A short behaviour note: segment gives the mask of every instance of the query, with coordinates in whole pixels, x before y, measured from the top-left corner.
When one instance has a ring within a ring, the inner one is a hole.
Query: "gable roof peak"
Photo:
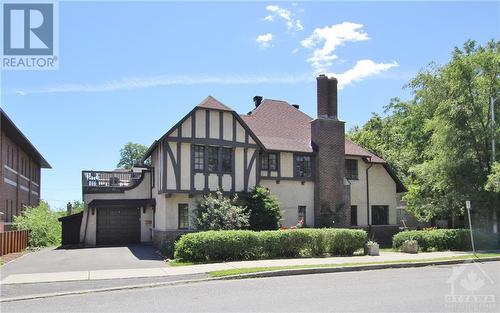
[[[210,95],[201,102],[201,103],[197,105],[197,107],[202,108],[208,109],[212,109],[226,111],[233,111],[232,109],[216,99]]]

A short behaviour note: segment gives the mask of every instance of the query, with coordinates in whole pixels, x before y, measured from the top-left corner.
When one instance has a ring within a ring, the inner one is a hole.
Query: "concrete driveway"
[[[153,268],[166,267],[165,263],[154,247],[146,245],[133,245],[124,247],[105,247],[73,249],[43,249],[40,251],[30,253],[20,258],[8,263],[0,268],[1,279],[13,274],[45,273],[83,271],[107,270],[116,269],[130,269]]]

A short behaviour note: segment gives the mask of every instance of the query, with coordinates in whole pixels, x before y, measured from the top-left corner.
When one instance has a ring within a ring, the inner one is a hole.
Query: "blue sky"
[[[409,98],[411,92],[402,88],[418,71],[431,61],[442,64],[448,61],[453,47],[462,45],[469,37],[482,44],[491,39],[499,39],[499,2],[478,3],[456,2],[294,2],[186,2],[61,2],[59,6],[59,69],[55,71],[3,71],[1,79],[1,106],[51,164],[53,169],[42,171],[42,196],[55,208],[64,207],[66,202],[81,199],[81,169],[113,170],[119,158],[119,150],[128,141],[149,145],[209,94],[241,113],[251,111],[253,95],[296,103],[309,115],[315,116],[316,102],[314,77],[319,71],[337,75],[343,88],[339,94],[339,115],[347,124],[347,128],[364,123],[373,112],[381,112],[392,97]]]

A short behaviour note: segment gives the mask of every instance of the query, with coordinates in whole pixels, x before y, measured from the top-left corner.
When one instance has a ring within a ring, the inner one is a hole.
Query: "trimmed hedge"
[[[263,231],[259,232],[246,230],[210,231],[185,234],[175,243],[175,258],[183,261],[196,262],[228,261],[272,258],[317,256],[327,253],[333,255],[351,255],[357,250],[363,248],[368,236],[364,230],[346,229],[295,229],[291,230]]]
[[[433,230],[423,230],[403,231],[393,236],[393,249],[400,249],[405,241],[412,239],[416,240],[422,251],[437,250],[437,251],[450,250],[468,250],[471,248],[469,230],[465,229],[437,229]]]

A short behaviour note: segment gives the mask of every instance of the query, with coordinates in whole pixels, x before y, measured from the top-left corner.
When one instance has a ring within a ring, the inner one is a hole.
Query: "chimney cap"
[[[254,96],[253,99],[256,108],[260,105],[263,99],[263,97],[261,96]]]
[[[319,79],[325,79],[337,81],[339,80],[337,78],[332,76],[333,77],[329,77],[325,74],[318,74],[320,75],[316,78]]]

